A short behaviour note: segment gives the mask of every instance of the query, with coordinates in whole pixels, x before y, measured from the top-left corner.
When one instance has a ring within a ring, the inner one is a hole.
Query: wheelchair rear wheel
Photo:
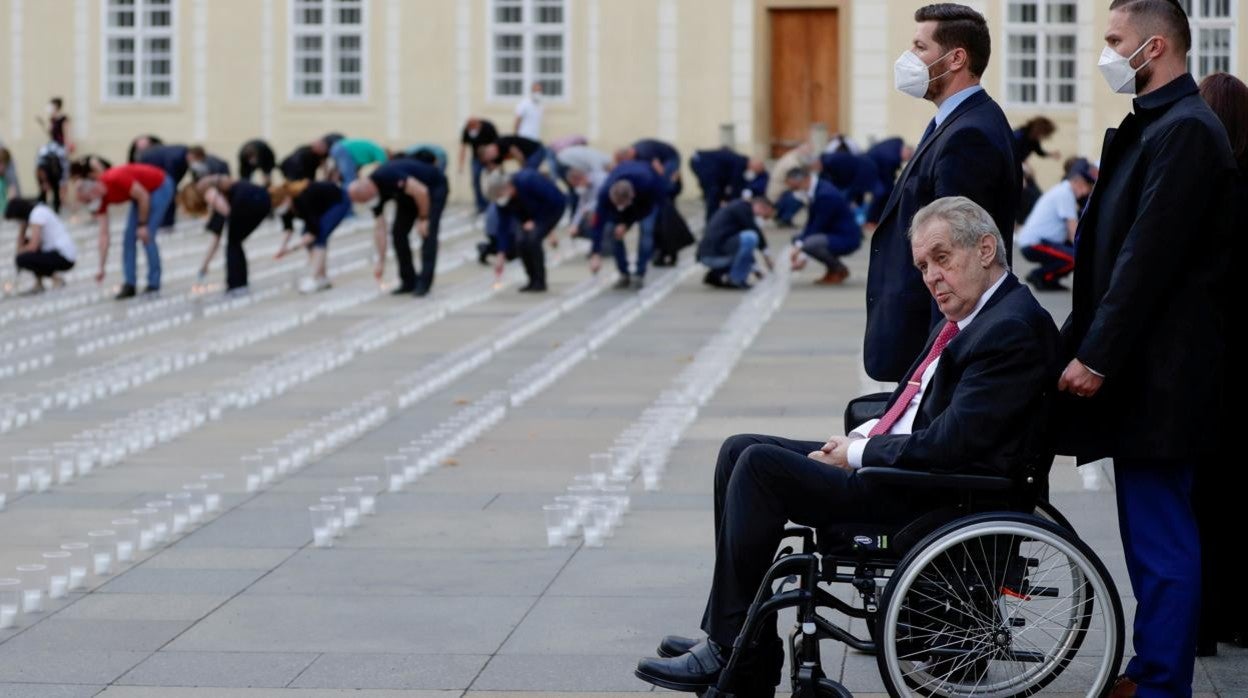
[[[1056,689],[1099,696],[1116,678],[1123,651],[1123,613],[1112,579],[1094,553],[1067,528],[1031,515],[1002,512],[971,516],[947,524],[923,539],[901,562],[884,590],[880,615],[878,665],[890,695],[963,696],[1028,696],[1058,681]]]

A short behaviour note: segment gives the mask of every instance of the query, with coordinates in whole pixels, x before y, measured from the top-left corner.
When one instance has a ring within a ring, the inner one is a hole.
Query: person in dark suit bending
[[[934,4],[919,9],[914,16],[918,25],[911,48],[895,64],[895,84],[903,93],[933,102],[938,108],[882,210],[872,241],[867,288],[867,321],[864,342],[865,372],[879,381],[899,381],[940,315],[927,294],[913,265],[906,233],[915,212],[935,199],[950,196],[966,196],[988,210],[1003,236],[1008,260],[1011,250],[1015,211],[1021,189],[1020,170],[1014,159],[1012,133],[1003,111],[979,85],[991,55],[989,29],[981,14],[967,7],[954,4]]]
[[[635,674],[647,682],[678,690],[699,690],[715,683],[789,521],[817,528],[843,522],[900,523],[947,503],[941,495],[867,485],[856,473],[860,468],[887,467],[933,472],[1013,475],[1043,450],[1047,395],[1059,367],[1057,329],[1051,317],[1008,269],[1003,240],[990,214],[964,196],[939,199],[917,213],[909,236],[915,267],[943,316],[907,371],[910,378],[891,395],[884,417],[864,423],[848,436],[835,436],[823,442],[754,435],[732,436],[721,447],[715,473],[714,515],[716,558],[712,586],[702,623],[708,639],[702,642],[673,636],[664,639],[659,651],[672,659],[641,659]],[[739,658],[749,685],[734,686],[737,696],[766,694],[777,684],[784,655],[774,630],[761,639],[752,656]]]
[[[849,275],[849,271],[840,258],[857,250],[862,240],[861,230],[845,196],[832,184],[823,178],[814,176],[805,168],[795,168],[786,173],[786,186],[807,204],[808,209],[806,223],[801,232],[794,237],[791,255],[792,266],[797,271],[805,266],[807,257],[812,257],[826,266],[826,273],[814,283],[821,285],[840,285]]]
[[[1187,16],[1176,3],[1165,0],[1113,0],[1100,67],[1112,90],[1135,95],[1133,110],[1105,140],[1098,179],[1076,233],[1076,257],[1071,314],[1062,331],[1065,368],[1058,387],[1070,396],[1060,408],[1059,453],[1076,456],[1079,462],[1113,457],[1119,520],[1129,576],[1137,603],[1133,637],[1135,653],[1114,695],[1191,696],[1200,605],[1201,555],[1196,515],[1191,503],[1194,475],[1202,461],[1217,462],[1224,451],[1231,385],[1237,366],[1228,350],[1232,324],[1232,234],[1242,232],[1243,220],[1235,220],[1233,193],[1236,165],[1224,127],[1202,98],[1185,62],[1192,38]],[[1223,460],[1222,467],[1242,467]]]

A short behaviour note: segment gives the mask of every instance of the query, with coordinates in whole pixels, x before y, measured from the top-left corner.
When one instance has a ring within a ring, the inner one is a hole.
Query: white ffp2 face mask
[[[1104,48],[1098,63],[1098,68],[1111,88],[1117,93],[1126,94],[1135,94],[1136,90],[1135,79],[1138,72],[1152,62],[1150,58],[1138,68],[1131,67],[1131,61],[1157,37],[1150,37],[1144,41],[1138,49],[1129,56],[1124,57],[1108,46]]]
[[[949,74],[949,70],[934,78],[929,77],[929,68],[949,56],[953,51],[948,52],[937,59],[931,64],[925,64],[919,56],[908,49],[897,60],[894,65],[895,83],[895,88],[899,91],[910,96],[920,99],[925,97],[930,82]]]

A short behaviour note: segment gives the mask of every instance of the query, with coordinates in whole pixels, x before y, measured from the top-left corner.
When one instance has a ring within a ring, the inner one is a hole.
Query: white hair
[[[960,196],[953,196],[938,199],[920,209],[914,216],[907,236],[912,239],[916,231],[928,225],[933,219],[945,222],[949,229],[952,242],[957,247],[968,249],[977,247],[983,236],[992,236],[996,243],[996,253],[994,263],[1008,270],[1005,242],[996,224],[986,210],[970,199]]]

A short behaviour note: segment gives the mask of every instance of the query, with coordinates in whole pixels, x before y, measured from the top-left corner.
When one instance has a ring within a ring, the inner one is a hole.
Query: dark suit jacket
[[[959,472],[1010,476],[1017,474],[1017,468],[1048,454],[1047,417],[1059,370],[1059,345],[1057,327],[1029,290],[1010,273],[973,321],[946,346],[920,403],[911,434],[884,435],[870,438],[863,455],[863,467],[890,467],[931,472]],[[906,374],[911,375],[927,354],[939,331],[938,325]],[[904,382],[890,397],[889,406],[900,396]]]
[[[861,243],[862,232],[845,196],[832,183],[823,179],[818,179],[813,197],[809,203],[806,223],[803,229],[794,239],[804,239],[813,235],[827,235],[833,243],[833,248],[840,254],[847,254],[858,248]]]
[[[669,188],[667,181],[661,176],[657,174],[649,163],[638,161],[627,161],[618,165],[612,170],[601,188],[598,199],[594,224],[591,230],[591,240],[594,252],[599,252],[602,248],[603,233],[609,225],[620,224],[629,226],[644,219],[652,213],[656,205],[668,196]],[[619,180],[627,180],[633,185],[635,197],[631,205],[622,211],[617,210],[610,200],[610,189]]]
[[[1217,426],[1233,368],[1229,357],[1231,284],[1232,234],[1244,232],[1244,220],[1234,221],[1236,165],[1223,126],[1201,98],[1191,75],[1185,75],[1135,101],[1135,110],[1107,138],[1102,154],[1100,174],[1077,233],[1072,312],[1062,331],[1064,358],[1075,357],[1106,377],[1099,393],[1089,400],[1062,395],[1058,410],[1064,420],[1058,451],[1079,457],[1182,458],[1215,453],[1222,432]]]
[[[1014,160],[1012,131],[1000,107],[983,91],[969,97],[917,148],[886,203],[871,241],[871,255],[867,286],[867,320],[864,344],[865,371],[876,380],[899,381],[940,315],[913,264],[907,232],[915,212],[938,198],[961,195],[969,198],[988,210],[1001,232],[1010,255],[1015,214],[1021,190],[1021,171]]]

